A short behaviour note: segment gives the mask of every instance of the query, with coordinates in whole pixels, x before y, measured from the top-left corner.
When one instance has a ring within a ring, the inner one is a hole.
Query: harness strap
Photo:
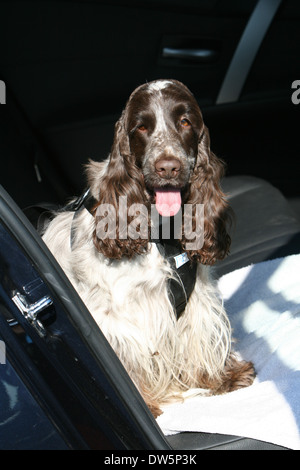
[[[85,208],[91,213],[93,208],[97,203],[97,201],[90,193],[90,189],[87,189],[85,192],[76,199],[65,206],[63,208],[64,211],[74,211],[76,212]]]
[[[188,302],[189,298],[193,291],[196,281],[197,263],[190,260],[185,252],[182,251],[180,243],[176,240],[150,240],[155,243],[161,255],[167,260],[178,277],[177,279],[169,279],[168,283],[169,297],[176,313],[177,320],[181,316]]]
[[[70,237],[70,241],[71,249],[73,248],[75,237],[75,227],[74,222],[78,216],[80,212],[84,209],[87,209],[92,215],[92,210],[95,206],[97,202],[97,201],[90,193],[90,189],[87,189],[84,193],[75,200],[68,205],[64,207],[64,210],[70,211],[74,211],[74,213],[72,221]]]
[[[30,206],[23,209],[24,214],[25,214],[38,233],[42,235],[46,229],[48,225],[53,218],[54,217],[54,213],[58,210],[58,206],[56,204],[48,203],[42,203]]]

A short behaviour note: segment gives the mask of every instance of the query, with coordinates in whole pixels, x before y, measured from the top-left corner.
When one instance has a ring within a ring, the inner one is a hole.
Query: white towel
[[[233,336],[238,340],[234,347],[241,357],[254,363],[257,376],[252,386],[220,396],[187,398],[185,402],[166,406],[157,421],[163,432],[167,435],[183,432],[206,432],[242,436],[272,443],[300,451],[300,254],[261,263],[237,270],[222,277],[218,284],[224,299],[224,303],[234,331]]]

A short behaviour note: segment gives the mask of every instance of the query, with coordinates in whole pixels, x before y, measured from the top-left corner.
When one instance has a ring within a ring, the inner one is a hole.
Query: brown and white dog
[[[196,100],[190,91],[180,82],[173,80],[157,80],[138,87],[132,94],[116,126],[111,153],[104,162],[90,161],[87,167],[88,184],[94,203],[90,211],[85,209],[78,212],[66,211],[57,214],[46,230],[43,238],[71,281],[147,403],[154,416],[159,416],[162,405],[181,399],[193,389],[200,394],[220,394],[250,385],[255,377],[252,363],[239,362],[231,350],[231,328],[220,298],[210,275],[210,265],[227,255],[230,245],[230,238],[227,232],[228,206],[220,185],[224,165],[210,150],[209,135]],[[182,229],[177,241],[171,240],[181,256],[181,263],[196,273],[191,294],[187,295],[183,311],[177,316],[171,289],[171,282],[184,291],[184,285],[175,264],[160,249],[164,242],[155,243],[151,234],[153,206],[165,221],[179,213],[182,221]],[[203,207],[201,222],[202,243],[191,243],[191,234],[196,237],[198,224],[196,208]],[[190,218],[184,219],[184,207],[189,209]]]

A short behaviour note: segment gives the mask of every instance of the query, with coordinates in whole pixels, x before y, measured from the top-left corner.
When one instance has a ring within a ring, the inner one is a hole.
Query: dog
[[[86,165],[88,194],[79,210],[65,210],[57,213],[46,229],[43,238],[74,286],[140,392],[154,417],[160,416],[164,405],[183,399],[192,392],[204,395],[223,394],[252,384],[255,374],[252,363],[238,360],[232,349],[232,334],[230,324],[211,273],[211,265],[228,255],[231,240],[228,231],[230,210],[220,184],[224,171],[224,164],[210,149],[209,135],[196,99],[186,86],[178,81],[170,79],[149,82],[138,87],[131,95],[116,125],[111,151],[107,159],[101,162],[91,161]]]

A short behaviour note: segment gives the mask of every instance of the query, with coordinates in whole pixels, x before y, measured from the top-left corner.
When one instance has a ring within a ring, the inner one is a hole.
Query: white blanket
[[[220,396],[188,398],[185,402],[167,406],[157,421],[163,432],[168,435],[180,432],[203,432],[225,434],[248,437],[272,443],[293,449],[300,450],[300,254],[261,263],[237,270],[222,277],[218,283],[223,296],[226,309],[234,331],[233,335],[237,340],[235,348],[243,358],[254,363],[257,376],[252,386]]]

